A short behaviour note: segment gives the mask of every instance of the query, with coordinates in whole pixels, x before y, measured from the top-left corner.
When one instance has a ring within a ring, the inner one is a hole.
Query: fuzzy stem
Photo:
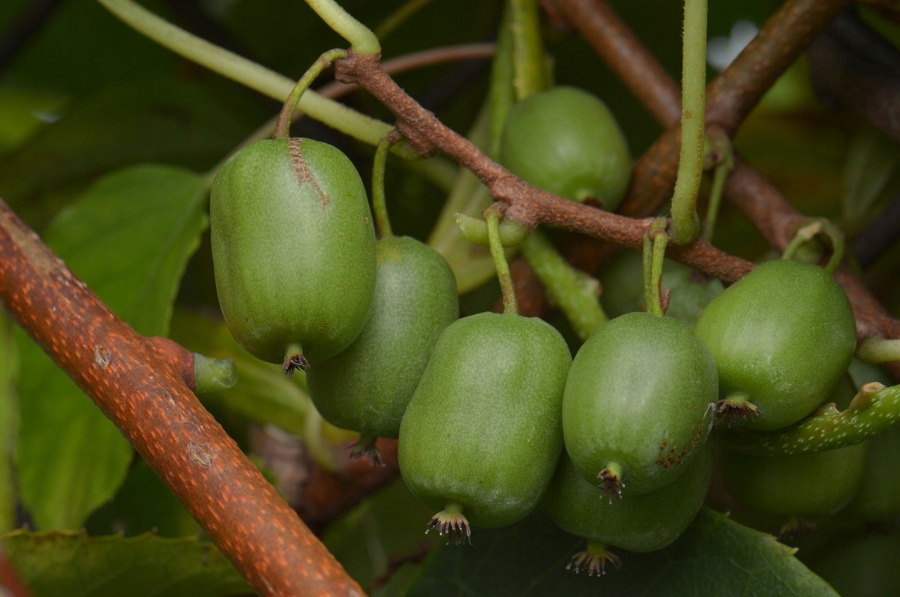
[[[859,359],[867,363],[876,364],[885,363],[895,361],[900,361],[900,339],[886,339],[876,336],[870,336],[862,341],[858,346],[856,354]]]
[[[704,124],[705,109],[707,0],[685,0],[684,7],[683,66],[680,157],[671,211],[672,219],[672,240],[677,244],[687,244],[699,237],[700,225],[696,210],[696,202],[703,170]]]
[[[518,314],[518,308],[514,285],[499,234],[499,221],[501,216],[495,208],[488,208],[485,213],[487,224],[491,255],[494,262],[503,297],[504,314]]]
[[[715,168],[706,216],[703,226],[701,237],[705,242],[712,242],[713,236],[725,185],[728,175],[734,169],[734,151],[730,140],[725,134],[715,134],[711,132],[709,136],[712,153],[718,156],[719,161]]]
[[[381,239],[393,236],[386,201],[384,179],[387,155],[392,143],[390,135],[382,138],[379,142],[374,155],[372,177],[372,202],[376,228]]]
[[[378,39],[373,32],[347,12],[335,0],[306,0],[307,4],[336,32],[351,44],[351,50],[357,54],[366,54],[381,55],[381,48]]]
[[[608,320],[598,300],[599,292],[599,283],[593,278],[570,265],[540,230],[534,230],[521,245],[521,251],[544,286],[551,301],[562,310],[575,332],[582,340],[586,340],[598,327]]]
[[[290,125],[293,120],[294,113],[303,94],[324,69],[328,67],[336,60],[347,56],[347,51],[342,49],[333,49],[325,52],[315,61],[293,87],[283,106],[275,126],[273,138],[278,139],[288,138]]]
[[[828,273],[833,274],[842,260],[845,249],[844,237],[842,231],[829,220],[822,218],[814,218],[798,229],[794,237],[784,250],[782,255],[783,259],[792,259],[801,247],[813,240],[816,236],[821,235],[827,239],[832,248],[832,254],[825,268]]]
[[[719,439],[734,449],[751,454],[771,456],[813,453],[854,445],[879,434],[900,422],[900,386],[886,387],[876,381],[862,386],[848,408],[840,412],[828,405],[806,419],[782,430],[770,432],[747,430],[730,430],[719,435]]]
[[[666,232],[667,220],[660,218],[652,223],[644,241],[643,251],[644,298],[647,311],[654,315],[662,317],[664,313],[661,292],[661,280],[663,267],[668,239]]]
[[[537,0],[509,0],[507,7],[509,17],[508,24],[512,45],[513,72],[512,83],[516,101],[520,101],[537,92],[547,88],[548,82],[544,67],[545,59],[541,33]]]
[[[197,394],[231,388],[237,383],[237,373],[233,359],[218,359],[206,356],[198,353],[194,353],[195,392]]]
[[[129,26],[164,47],[215,72],[227,77],[278,101],[283,101],[290,93],[295,81],[189,33],[162,19],[131,0],[98,0],[104,7]],[[298,107],[312,117],[351,137],[374,145],[391,130],[391,126],[353,110],[340,103],[327,99],[311,90],[303,95]]]

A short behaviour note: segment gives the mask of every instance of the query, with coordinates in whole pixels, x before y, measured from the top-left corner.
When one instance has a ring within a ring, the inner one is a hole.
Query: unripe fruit
[[[435,343],[443,330],[458,317],[458,299],[454,275],[444,258],[428,246],[413,238],[392,236],[381,239],[376,243],[377,275],[373,304],[365,327],[348,349],[312,367],[307,375],[308,389],[317,409],[327,421],[341,428],[359,431],[365,443],[377,437],[397,437],[403,413],[419,382]]]
[[[543,503],[552,520],[565,531],[593,542],[637,552],[647,552],[662,549],[677,539],[691,523],[702,506],[712,475],[713,456],[712,444],[708,443],[698,450],[698,454],[678,479],[654,491],[640,495],[628,495],[619,500],[607,500],[596,486],[584,479],[567,456],[563,457],[558,470],[546,492]]]
[[[777,456],[762,456],[746,454],[732,449],[720,448],[719,459],[723,482],[729,494],[744,507],[756,512],[767,514],[793,516],[823,515],[835,512],[847,504],[855,495],[861,480],[866,451],[866,442],[842,448],[809,454]]]
[[[788,426],[805,417],[824,402],[849,365],[856,346],[856,328],[849,302],[842,289],[822,267],[796,261],[778,260],[763,263],[708,304],[696,322],[695,331],[707,345],[717,365],[721,389],[724,394],[740,393],[760,413],[737,423],[754,429],[773,430]]]
[[[534,509],[554,473],[562,450],[560,411],[562,394],[571,358],[568,347],[557,330],[542,320],[510,314],[483,313],[459,319],[448,327],[440,337],[400,426],[398,456],[401,475],[412,493],[431,508],[442,511],[431,522],[441,532],[468,538],[470,524],[477,527],[499,527],[518,521]]]
[[[563,425],[566,449],[576,467],[587,480],[605,487],[610,494],[640,494],[655,490],[676,480],[695,454],[695,449],[705,442],[710,431],[717,392],[715,364],[701,341],[684,322],[643,312],[634,312],[616,318],[599,327],[580,349],[573,362],[565,389],[563,404]]]
[[[248,352],[265,361],[282,363],[288,347],[299,344],[309,361],[321,361],[343,350],[357,337],[368,315],[375,286],[375,236],[365,189],[356,169],[344,154],[331,145],[307,139],[260,140],[236,153],[218,171],[211,191],[210,216],[212,249],[217,290],[221,308],[231,333]]]
[[[500,162],[512,172],[534,186],[575,201],[600,200],[604,208],[611,211],[617,207],[624,195],[630,178],[631,160],[627,143],[621,129],[604,103],[590,93],[573,87],[560,86],[531,95],[515,105],[508,114],[501,141]]]

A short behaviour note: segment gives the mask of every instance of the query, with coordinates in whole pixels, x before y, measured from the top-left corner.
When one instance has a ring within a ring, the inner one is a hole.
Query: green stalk
[[[817,236],[821,235],[826,238],[832,249],[832,254],[828,262],[823,268],[832,275],[842,261],[845,249],[845,244],[843,232],[827,218],[810,218],[807,223],[798,229],[794,237],[782,253],[782,259],[792,259],[796,255],[800,248],[809,243]]]
[[[496,209],[490,208],[485,212],[490,243],[490,250],[501,288],[503,300],[504,314],[518,314],[518,308],[514,285],[512,279],[502,244],[499,237],[499,227],[500,215]]]
[[[832,405],[828,405],[806,419],[785,429],[771,432],[729,429],[719,435],[719,439],[732,448],[751,454],[771,456],[814,453],[854,445],[880,434],[900,422],[900,385],[888,387],[873,381],[862,386],[847,409],[839,411]]]
[[[348,13],[335,0],[306,0],[307,4],[336,32],[351,44],[351,50],[356,54],[381,54],[381,48],[378,39],[372,31]]]
[[[237,374],[233,359],[219,359],[203,355],[199,353],[193,353],[194,361],[195,393],[199,394],[231,388],[237,383]]]
[[[597,328],[608,320],[598,300],[600,289],[598,281],[570,266],[540,230],[534,230],[520,245],[521,251],[544,286],[551,301],[560,308],[571,324],[573,329],[582,340],[586,340]]]
[[[122,21],[140,33],[177,54],[278,101],[282,101],[288,96],[295,85],[295,81],[195,36],[162,19],[131,0],[96,0]],[[362,114],[310,90],[303,95],[298,107],[312,117],[353,138],[374,145],[391,130],[393,126]]]
[[[870,336],[861,342],[857,349],[856,355],[861,361],[872,364],[885,363],[895,361],[900,361],[900,339],[887,339],[875,336]]]
[[[730,139],[725,135],[714,136],[710,135],[710,141],[713,152],[721,157],[719,162],[715,167],[706,216],[703,226],[701,237],[707,243],[711,244],[724,190],[724,186],[728,176],[734,167],[734,154]]]
[[[681,138],[679,163],[671,210],[672,226],[672,241],[678,244],[686,244],[694,241],[700,234],[700,224],[696,209],[697,196],[699,191],[703,167],[706,67],[707,0],[684,0],[683,66],[682,89]]]
[[[643,241],[643,259],[644,297],[647,311],[661,318],[664,314],[661,292],[661,279],[668,239],[666,232],[667,222],[663,217],[654,221]]]
[[[374,156],[372,178],[372,200],[374,216],[377,230],[380,238],[384,238],[393,236],[386,203],[384,179],[387,155],[391,145],[390,136],[386,136],[379,142]]]
[[[284,104],[277,120],[273,136],[276,139],[285,139],[289,137],[289,130],[293,117],[294,112],[303,94],[324,69],[328,67],[336,60],[344,58],[348,55],[346,50],[340,49],[333,49],[325,52],[315,61],[293,87]]]
[[[521,101],[531,95],[547,88],[549,83],[545,68],[545,56],[541,32],[538,6],[536,0],[509,0],[507,7],[510,19],[506,25],[509,31],[512,47],[513,74],[512,83],[516,100]]]

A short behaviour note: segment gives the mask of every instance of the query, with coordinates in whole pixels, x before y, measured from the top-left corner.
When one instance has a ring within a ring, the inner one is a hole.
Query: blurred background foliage
[[[98,180],[124,168],[147,163],[171,166],[186,181],[180,189],[190,204],[204,204],[194,186],[239,144],[277,113],[280,104],[182,59],[131,31],[93,0],[5,0],[0,3],[0,196],[38,233],[50,232],[86,192],[96,200]],[[736,139],[737,151],[774,183],[801,213],[832,217],[858,232],[900,188],[896,143],[871,130],[856,117],[823,104],[813,93],[804,59],[784,76],[742,127]],[[302,434],[311,408],[301,389],[287,389],[276,368],[256,362],[235,346],[219,320],[207,234],[198,234],[196,241],[169,246],[184,275],[168,280],[175,305],[156,333],[167,333],[191,349],[237,360],[245,388],[206,397],[207,404],[242,445],[252,451],[248,430],[260,413]],[[142,5],[184,28],[289,77],[298,78],[324,49],[346,45],[299,0],[148,0]],[[443,45],[493,41],[503,5],[499,0],[436,0],[412,3],[407,0],[344,0],[345,9],[378,32],[381,28],[384,59]],[[429,514],[396,482],[328,530],[325,540],[363,585],[385,573],[398,553],[414,557],[434,541],[420,533]],[[92,507],[71,525],[99,535],[120,531],[131,537],[152,530],[171,538],[197,534],[197,527],[148,469],[125,453],[126,472],[110,480],[99,509]],[[639,156],[662,131],[586,43],[565,22],[549,19],[544,31],[557,83],[580,86],[603,98],[622,125],[635,156]],[[486,96],[489,60],[426,67],[395,76],[400,85],[456,131],[468,132]],[[390,160],[387,173],[388,200],[395,232],[426,239],[438,218],[447,190],[398,160]],[[610,3],[676,80],[680,79],[681,3],[652,0],[614,0]],[[744,19],[758,26],[782,3],[775,0],[717,0],[709,4],[709,37],[722,46],[740,43],[735,24]],[[727,205],[721,213],[717,243],[723,250],[757,260],[767,249],[759,233]],[[373,150],[305,118],[294,125],[293,133],[334,143],[352,157],[368,183]],[[900,250],[893,248],[868,270],[867,281],[895,314],[900,313],[900,287],[895,283]],[[464,297],[463,312],[491,309],[498,298],[496,284],[490,283]],[[16,373],[0,369],[0,415],[14,411]],[[390,114],[365,93],[357,90],[343,99],[354,108],[387,120]],[[19,429],[14,417],[0,416],[0,436],[14,437]],[[897,26],[864,12],[887,35],[898,40]],[[387,30],[389,18],[410,3],[420,7]],[[123,214],[131,201],[149,201],[144,195],[117,194]],[[0,359],[13,364],[14,344],[0,341]],[[404,566],[389,586],[401,586],[413,571]],[[59,438],[50,430],[33,440],[53,445]],[[72,474],[91,477],[91,466],[82,462]],[[16,513],[16,523],[30,520],[27,504]],[[195,224],[202,230],[202,213],[186,209]],[[93,266],[87,262],[78,274],[90,279]],[[0,326],[0,340],[8,339],[10,325]],[[324,436],[345,439],[338,431],[325,429]],[[0,478],[15,475],[0,466]]]

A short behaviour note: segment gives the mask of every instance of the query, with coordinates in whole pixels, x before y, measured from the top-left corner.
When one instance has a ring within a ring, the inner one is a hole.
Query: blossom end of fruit
[[[427,526],[426,534],[432,530],[436,530],[440,536],[447,535],[447,544],[459,545],[465,543],[471,544],[471,528],[467,519],[462,513],[460,508],[455,505],[449,505],[446,509],[439,512],[430,520]]]
[[[616,568],[620,568],[622,564],[621,559],[615,554],[608,550],[606,546],[598,543],[589,542],[586,549],[573,555],[566,567],[567,570],[570,570],[577,574],[585,573],[589,576],[595,576],[599,577],[605,575],[607,563],[614,565]]]

